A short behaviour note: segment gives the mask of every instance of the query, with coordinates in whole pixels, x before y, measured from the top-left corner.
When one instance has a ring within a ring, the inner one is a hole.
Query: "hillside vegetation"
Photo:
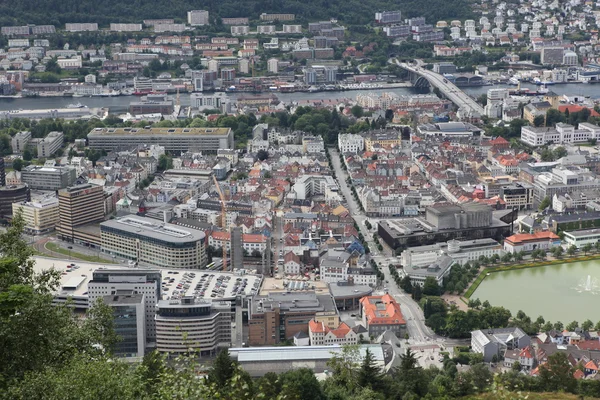
[[[97,22],[101,26],[107,26],[112,22],[136,22],[141,23],[143,19],[162,18],[174,18],[180,21],[185,21],[187,11],[195,9],[208,9],[213,17],[249,17],[256,20],[261,13],[293,13],[297,15],[296,22],[302,22],[334,18],[350,25],[359,25],[373,22],[375,11],[401,9],[406,17],[425,16],[430,24],[442,19],[468,18],[472,15],[468,0],[445,1],[441,0],[407,0],[399,3],[391,0],[372,0],[368,2],[357,0],[312,0],[308,2],[297,0],[276,1],[264,0],[248,0],[244,1],[228,0],[217,1],[179,0],[133,0],[129,1],[113,0],[22,0],[16,1],[0,0],[0,25],[37,24],[51,24],[62,26],[66,22]]]

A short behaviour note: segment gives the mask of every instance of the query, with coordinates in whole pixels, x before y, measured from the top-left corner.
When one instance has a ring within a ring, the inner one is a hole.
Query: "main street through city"
[[[402,291],[395,283],[389,271],[388,266],[395,258],[385,246],[382,254],[377,250],[377,246],[373,238],[373,233],[367,229],[364,222],[368,219],[362,211],[353,196],[350,188],[346,181],[348,175],[342,167],[338,150],[330,147],[328,150],[331,157],[331,163],[336,175],[341,192],[346,200],[348,209],[355,220],[369,247],[372,251],[371,258],[377,262],[385,277],[385,281],[384,285],[388,293],[394,297],[400,305],[403,315],[406,320],[409,337],[409,341],[412,345],[429,344],[432,342],[444,342],[447,344],[464,344],[464,340],[448,340],[434,333],[430,328],[425,325],[423,312],[419,305],[407,294]]]

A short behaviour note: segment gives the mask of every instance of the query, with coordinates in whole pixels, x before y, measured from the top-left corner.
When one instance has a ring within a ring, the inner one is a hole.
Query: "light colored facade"
[[[47,158],[53,155],[57,150],[61,148],[64,142],[64,136],[63,132],[54,131],[49,133],[45,138],[39,141],[37,146],[38,156],[42,158]]]
[[[27,184],[32,189],[55,191],[61,189],[65,188],[75,182],[76,176],[76,169],[69,166],[63,167],[46,167],[30,165],[22,169],[21,174],[21,178],[22,182]]]
[[[600,229],[590,229],[586,230],[574,231],[568,232],[564,232],[564,240],[568,246],[574,246],[580,248],[589,244],[593,246],[600,240]]]
[[[360,299],[360,314],[363,326],[368,330],[369,336],[377,337],[389,329],[399,338],[403,337],[406,330],[406,322],[402,314],[399,303],[389,294],[381,296],[366,296]]]
[[[557,123],[555,128],[545,127],[541,127],[523,126],[521,133],[521,141],[531,146],[541,146],[549,142],[556,144],[568,144],[585,142],[591,139],[600,139],[600,127],[589,123],[580,123],[577,129],[571,125],[563,123]]]
[[[66,23],[65,26],[65,30],[69,32],[95,31],[98,31],[98,24],[96,23]]]
[[[58,199],[53,197],[54,198],[47,198],[37,202],[13,203],[12,207],[13,211],[13,215],[20,211],[24,219],[26,225],[25,230],[30,233],[39,234],[51,231],[55,229],[60,220],[59,209],[59,203]]]
[[[549,250],[554,247],[561,245],[561,239],[555,234],[549,231],[542,231],[544,232],[528,233],[524,233],[516,234],[506,238],[504,242],[504,249],[506,252],[513,253],[522,251],[526,252],[530,252],[534,250]]]
[[[485,362],[491,362],[495,354],[499,360],[507,349],[521,349],[530,345],[531,341],[530,337],[523,332],[520,328],[501,328],[499,329],[479,330],[471,332],[471,344],[472,352],[482,354]]]
[[[229,128],[106,128],[96,128],[87,135],[90,148],[109,150],[129,149],[133,147],[155,144],[163,145],[167,151],[183,151],[198,150],[211,153],[216,153],[218,149],[234,149],[233,131]]]
[[[32,137],[31,131],[21,131],[14,135],[11,140],[11,145],[13,153],[20,154],[24,151]]]
[[[192,108],[196,108],[201,111],[209,109],[215,109],[220,110],[222,105],[227,98],[224,92],[218,92],[209,94],[195,93],[191,93],[190,98]]]
[[[296,199],[308,199],[313,196],[321,195],[328,199],[339,198],[339,188],[335,180],[330,175],[302,175],[295,183],[292,188],[292,190],[296,195]]]
[[[365,142],[364,138],[360,135],[356,134],[338,134],[338,149],[342,154],[347,153],[358,153],[364,151],[365,146]]]
[[[342,322],[337,328],[332,329],[322,322],[319,322],[313,319],[309,323],[309,331],[310,345],[314,346],[335,345],[333,344],[346,345],[358,344],[358,336],[347,324]]]
[[[432,245],[421,246],[409,248],[403,251],[400,256],[400,261],[403,266],[407,266],[426,267],[436,262],[437,259],[443,255],[447,255],[460,265],[477,260],[482,256],[490,257],[496,254],[502,256],[504,252],[501,244],[492,239],[478,239],[465,241],[452,240],[446,243],[440,243]]]
[[[209,17],[209,12],[205,10],[192,10],[187,13],[188,24],[194,26],[199,26],[208,25],[210,24]]]
[[[205,249],[205,236],[203,232],[167,223],[163,223],[153,219],[135,216],[128,216],[120,219],[110,220],[100,224],[101,232],[102,250],[109,254],[137,261],[141,264],[164,267],[172,267],[188,269],[196,269],[203,268],[207,261]]]
[[[520,182],[513,185],[505,186],[500,189],[500,198],[506,202],[506,208],[511,209],[518,208],[519,210],[530,209],[533,207],[534,195],[534,189],[532,185],[525,182]]]
[[[174,354],[197,352],[201,355],[215,355],[219,348],[227,348],[231,346],[232,334],[232,319],[231,302],[215,302],[187,297],[179,299],[162,300],[158,302],[155,320],[156,330],[156,347],[159,352]]]
[[[123,32],[137,32],[142,31],[142,24],[130,23],[111,23],[110,26],[110,31]]]

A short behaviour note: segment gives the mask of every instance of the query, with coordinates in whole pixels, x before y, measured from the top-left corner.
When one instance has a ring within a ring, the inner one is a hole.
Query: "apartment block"
[[[110,26],[110,31],[123,32],[137,32],[142,31],[142,24],[128,23],[111,23]]]
[[[39,201],[12,203],[13,215],[18,212],[21,212],[25,223],[25,228],[26,232],[36,234],[36,235],[48,232],[54,230],[60,221],[59,208],[59,202],[57,198],[53,197],[49,198],[45,198]]]
[[[96,23],[66,23],[65,26],[65,30],[69,32],[99,31],[98,30],[98,24]]]
[[[11,142],[12,152],[18,154],[23,153],[32,137],[31,131],[22,131],[17,133],[12,137]]]
[[[291,21],[295,19],[295,14],[274,14],[262,13],[260,16],[260,20],[263,21]]]
[[[40,140],[37,145],[38,157],[47,158],[51,156],[58,150],[61,148],[64,142],[64,136],[63,132],[54,131],[49,133],[46,137]]]
[[[237,18],[222,18],[221,20],[223,25],[248,25],[249,23],[249,18],[245,17],[241,17]]]
[[[384,11],[375,13],[375,21],[378,23],[383,24],[398,23],[402,22],[401,13],[400,9],[396,11]]]
[[[75,182],[76,176],[76,172],[74,168],[70,167],[46,167],[31,165],[24,168],[21,172],[21,178],[22,182],[27,184],[32,189],[45,190],[54,191],[65,188]]]
[[[84,184],[66,188],[58,192],[60,222],[57,228],[57,232],[63,240],[72,241],[87,241],[86,232],[80,232],[77,228],[92,223],[100,221],[104,218],[104,196],[103,187],[89,184]]]
[[[205,10],[192,10],[187,13],[188,24],[194,26],[199,26],[208,25],[210,24],[209,17],[209,12]]]

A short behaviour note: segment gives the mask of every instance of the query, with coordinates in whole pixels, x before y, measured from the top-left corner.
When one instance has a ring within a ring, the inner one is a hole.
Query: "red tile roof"
[[[531,234],[527,233],[516,234],[508,237],[504,240],[514,244],[520,244],[526,242],[533,241],[552,240],[556,240],[561,239],[557,235],[549,231],[542,231]]]
[[[568,110],[569,112],[570,113],[579,112],[586,108],[590,111],[590,115],[595,117],[600,116],[600,114],[593,109],[594,108],[590,109],[590,108],[578,105],[559,105],[558,110],[563,113]]]
[[[367,320],[368,324],[406,324],[401,311],[400,306],[388,293],[382,296],[364,296],[360,301],[362,308]]]
[[[581,370],[577,369],[574,373],[573,375],[576,380],[582,379],[586,376],[585,375]]]

